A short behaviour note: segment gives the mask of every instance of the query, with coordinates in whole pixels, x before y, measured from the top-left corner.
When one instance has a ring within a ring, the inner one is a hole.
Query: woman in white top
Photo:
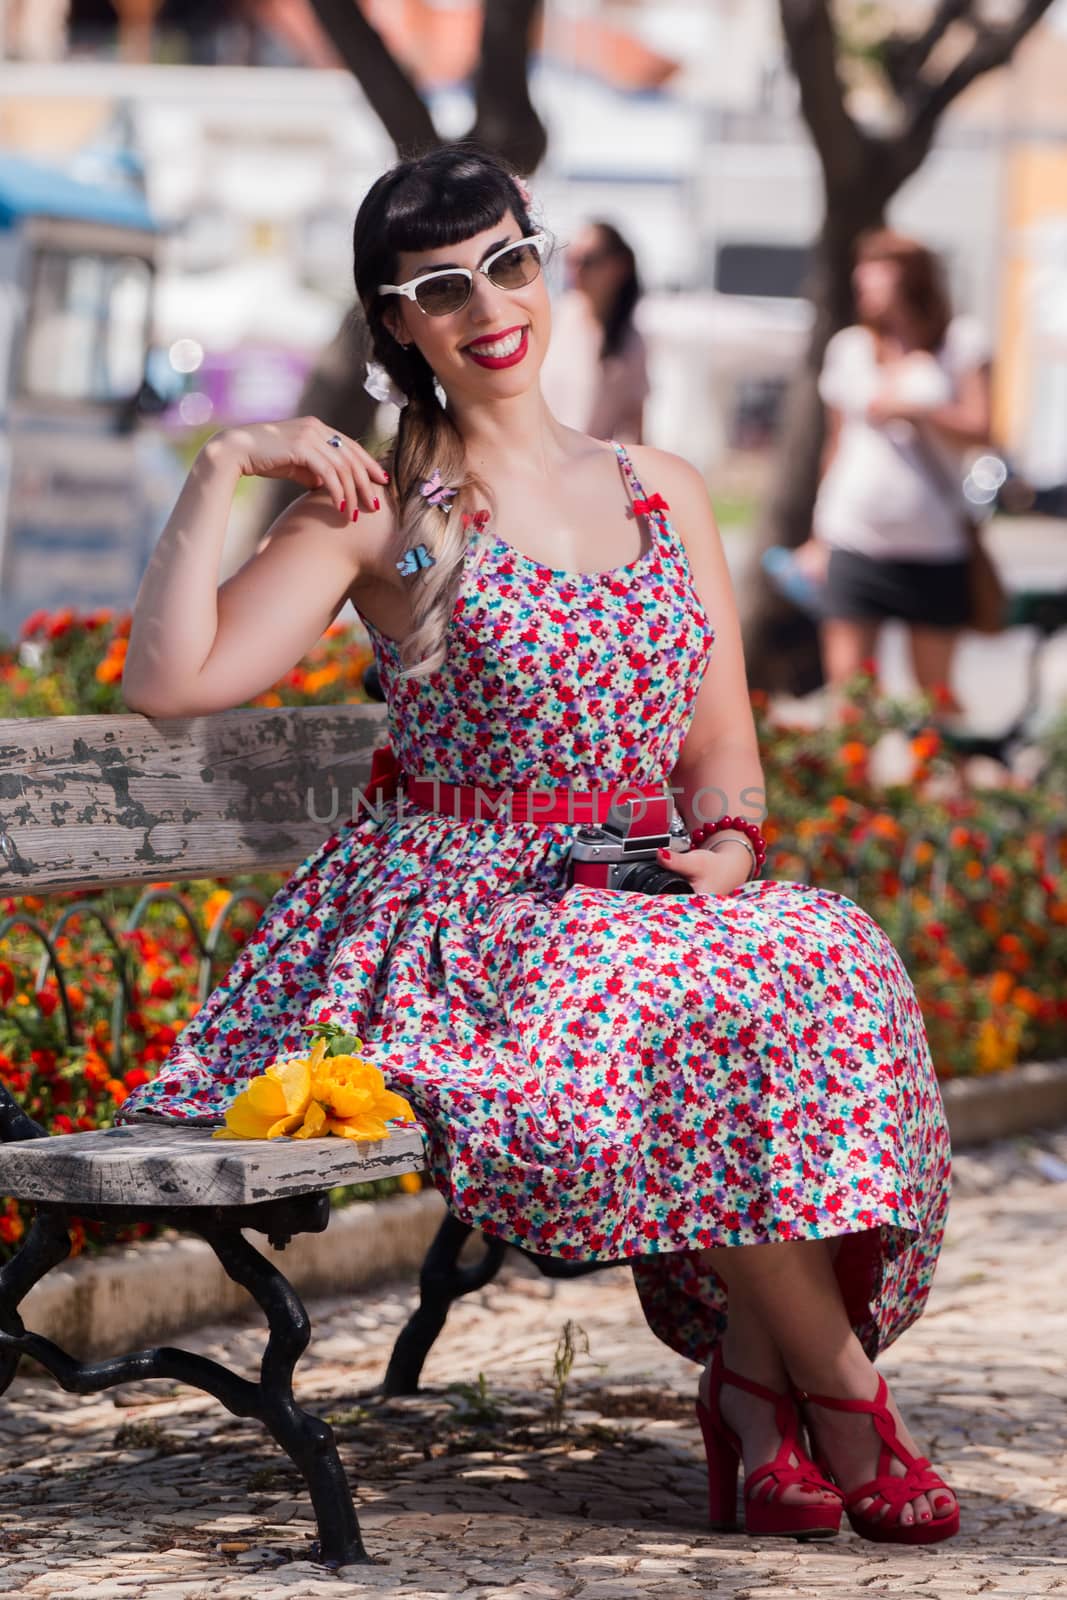
[[[632,320],[641,290],[633,249],[612,224],[594,220],[581,229],[566,254],[569,285],[554,309],[552,339],[542,372],[542,389],[555,415],[566,424],[597,438],[637,444],[643,443],[643,407],[649,391],[645,343]]]
[[[881,622],[896,617],[906,624],[915,677],[921,689],[938,697],[948,713],[962,710],[950,687],[953,653],[969,615],[968,542],[961,488],[961,457],[968,448],[987,442],[990,432],[990,352],[981,327],[970,317],[952,318],[940,264],[927,247],[890,230],[878,230],[860,239],[853,281],[859,322],[838,332],[828,344],[819,389],[827,410],[827,446],[814,516],[815,546],[822,546],[826,588],[820,632],[824,669],[832,692],[873,657]]]

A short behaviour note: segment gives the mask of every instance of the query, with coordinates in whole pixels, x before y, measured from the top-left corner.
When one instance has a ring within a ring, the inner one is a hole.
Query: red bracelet
[[[711,823],[703,824],[695,828],[690,835],[691,848],[697,848],[716,833],[730,829],[734,829],[745,834],[751,843],[756,855],[755,869],[751,874],[751,878],[758,876],[762,869],[766,859],[766,842],[758,826],[746,819],[726,815]]]

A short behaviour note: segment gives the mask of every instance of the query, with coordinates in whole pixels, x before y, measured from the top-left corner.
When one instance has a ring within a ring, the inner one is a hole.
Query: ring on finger
[[[328,445],[339,450],[342,447],[343,441],[340,435],[335,433],[326,441]]]

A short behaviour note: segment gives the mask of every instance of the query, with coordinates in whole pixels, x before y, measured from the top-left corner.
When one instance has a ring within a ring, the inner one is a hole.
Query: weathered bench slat
[[[0,1145],[0,1194],[28,1201],[77,1206],[213,1207],[244,1206],[422,1170],[425,1165],[422,1132],[416,1127],[397,1127],[387,1140],[356,1144],[343,1138],[230,1141],[214,1140],[209,1129],[143,1124]]]
[[[352,703],[340,706],[237,710],[192,719],[150,719],[141,715],[32,718],[0,723],[0,892],[10,894],[225,875],[295,867],[353,813],[369,779],[371,752],[385,737],[385,708],[379,704]]]

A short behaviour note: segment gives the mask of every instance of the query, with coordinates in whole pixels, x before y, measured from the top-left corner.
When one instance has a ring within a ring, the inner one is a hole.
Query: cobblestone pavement
[[[704,1532],[705,1477],[690,1404],[697,1370],[652,1339],[625,1269],[554,1286],[518,1267],[484,1293],[458,1305],[427,1368],[428,1394],[390,1405],[374,1395],[392,1339],[413,1298],[407,1285],[352,1301],[315,1302],[313,1348],[299,1369],[301,1399],[333,1421],[358,1498],[364,1534],[377,1563],[331,1573],[308,1559],[314,1530],[300,1480],[256,1424],[234,1419],[197,1392],[148,1382],[89,1399],[63,1395],[49,1379],[19,1376],[1,1410],[0,1600],[342,1600],[357,1596],[501,1600],[631,1600],[655,1591],[666,1600],[703,1595],[743,1600],[910,1595],[916,1600],[1067,1595],[1067,1467],[1065,1463],[1067,1256],[1063,1246],[1067,1135],[961,1155],[948,1238],[927,1315],[884,1357],[883,1366],[915,1431],[961,1494],[965,1531],[944,1546],[909,1552],[863,1542],[846,1530],[834,1541],[805,1545]],[[251,1371],[262,1343],[252,1322],[200,1330],[184,1343]],[[576,1354],[562,1393],[563,1424],[552,1418],[554,1363],[568,1322]]]

